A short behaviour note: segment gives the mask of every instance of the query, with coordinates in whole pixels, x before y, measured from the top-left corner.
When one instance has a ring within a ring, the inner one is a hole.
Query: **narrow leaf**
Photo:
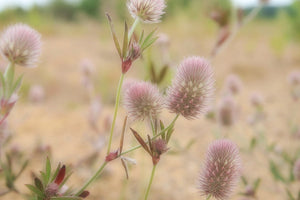
[[[152,45],[159,37],[156,37],[150,40],[150,41],[143,45],[142,51],[143,51]]]
[[[125,27],[124,36],[123,43],[122,54],[122,58],[126,58],[127,54],[128,46],[128,27],[126,21],[125,22]]]
[[[61,163],[59,163],[52,177],[50,182],[53,182],[57,176],[61,167]]]
[[[145,44],[149,43],[148,42],[152,37],[156,31],[158,29],[155,29],[151,32],[150,33],[145,39],[142,45],[140,46],[143,48]]]
[[[144,30],[143,30],[139,39],[139,42],[137,43],[141,44],[143,40],[144,36]]]
[[[44,189],[43,185],[40,179],[39,178],[35,178],[34,181],[36,188],[39,189],[43,194]]]
[[[165,129],[165,127],[162,121],[160,119],[160,127],[161,131]],[[161,135],[163,140],[166,140],[165,131],[163,131]]]
[[[109,14],[107,12],[106,15],[108,19],[111,31],[115,45],[116,48],[118,53],[119,57],[122,58],[121,50],[119,42],[117,38],[115,30],[113,25],[112,20]]]
[[[48,184],[50,179],[51,173],[51,163],[49,157],[47,157],[46,164],[46,184]]]
[[[164,66],[160,72],[157,82],[160,83],[163,81],[168,71],[168,66]]]
[[[44,198],[44,195],[39,189],[32,185],[26,184],[25,186],[34,193],[40,197]]]
[[[131,128],[130,128],[135,137],[142,147],[151,155],[151,153],[147,145],[141,137],[136,131]]]

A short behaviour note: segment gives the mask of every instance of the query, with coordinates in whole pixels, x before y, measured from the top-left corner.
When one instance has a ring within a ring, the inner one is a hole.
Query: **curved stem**
[[[145,196],[144,200],[147,200],[149,195],[150,190],[153,180],[156,168],[157,165],[153,165],[151,176],[149,181]]]
[[[139,18],[136,18],[128,34],[128,40],[130,41],[131,38],[133,34],[135,29],[139,22]]]
[[[104,162],[100,167],[96,173],[88,180],[85,184],[75,195],[75,196],[79,196],[94,180],[98,178],[98,177],[102,172],[108,163],[109,162]]]
[[[108,163],[108,162],[105,161],[100,167],[97,171],[85,184],[76,194],[76,196],[78,196],[93,182],[102,172]],[[176,116],[167,128],[163,129],[160,133],[153,137],[152,139],[154,139],[161,135],[162,133],[166,131],[174,125],[179,116],[180,115],[176,115]],[[140,148],[142,146],[138,145],[140,146],[137,146],[120,154],[119,153],[119,157],[135,150]]]
[[[160,136],[161,135],[170,128],[174,125],[179,116],[179,114],[177,115],[176,116],[170,124],[169,126],[164,129],[159,133],[152,138],[152,140],[153,140]],[[141,148],[141,145],[138,145],[126,151],[122,152],[119,156],[121,156],[125,154],[129,153],[137,149]],[[148,143],[148,142],[149,141],[145,142]]]
[[[121,90],[123,83],[125,74],[122,73],[120,78],[117,90],[116,98],[115,103],[115,107],[113,119],[110,131],[109,142],[108,141],[107,156],[110,153],[112,140],[114,130],[117,116],[119,106],[120,102]]]

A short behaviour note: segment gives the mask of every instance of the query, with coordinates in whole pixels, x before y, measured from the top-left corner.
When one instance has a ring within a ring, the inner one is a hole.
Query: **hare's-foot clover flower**
[[[234,143],[226,139],[222,139],[214,142],[210,145],[207,152],[206,157],[204,168],[199,180],[199,188],[202,194],[207,196],[211,196],[219,200],[228,199],[232,192],[241,174],[241,161],[238,148]]]
[[[39,57],[41,53],[41,37],[39,33],[27,25],[23,24],[17,24],[8,27],[3,33],[1,37],[0,46],[0,50],[3,57],[12,63],[27,67],[32,67],[36,65]]]
[[[222,98],[218,106],[217,111],[217,118],[220,125],[227,126],[231,126],[236,122],[238,113],[238,108],[236,102],[232,96],[230,95]]]
[[[198,118],[201,114],[205,114],[212,99],[214,91],[214,80],[212,67],[210,65],[205,59],[198,57],[189,57],[182,61],[177,71],[174,79],[171,86],[167,92],[167,106],[170,111],[177,114],[180,114],[186,118],[191,119]]]
[[[130,83],[132,84],[126,84],[130,87],[128,88],[124,88],[124,105],[128,113],[128,116],[134,120],[143,120],[146,118],[153,119],[157,119],[157,118],[163,107],[163,99],[161,95],[157,86],[147,82],[139,81],[141,82]]]
[[[128,9],[131,15],[134,19],[138,18],[140,20],[145,23],[159,23],[160,21],[161,16],[165,13],[164,10],[166,8],[165,1],[163,0],[129,0],[127,4]]]

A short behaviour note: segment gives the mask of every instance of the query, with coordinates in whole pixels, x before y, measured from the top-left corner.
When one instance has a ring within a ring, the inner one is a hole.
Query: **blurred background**
[[[189,121],[181,118],[176,125],[174,140],[170,145],[172,150],[161,161],[149,199],[162,200],[202,199],[197,189],[197,176],[204,158],[208,144],[223,133],[241,147],[245,180],[240,183],[234,199],[242,199],[248,184],[260,180],[260,186],[256,194],[256,199],[290,200],[285,189],[290,188],[295,197],[300,183],[282,181],[281,177],[288,177],[291,169],[290,162],[286,162],[286,154],[293,158],[299,158],[300,125],[299,102],[295,100],[291,86],[288,80],[289,74],[300,69],[300,0],[270,0],[252,21],[244,25],[228,45],[211,60],[216,76],[216,98],[210,115],[199,120]],[[16,72],[25,74],[19,100],[9,119],[11,131],[15,137],[9,147],[27,154],[38,151],[50,151],[54,163],[63,162],[73,166],[75,172],[70,185],[79,185],[91,175],[90,168],[95,170],[105,155],[102,151],[111,118],[118,79],[121,72],[119,59],[115,49],[105,13],[111,14],[119,39],[122,35],[125,20],[132,25],[133,20],[128,12],[125,0],[0,0],[0,30],[11,24],[21,22],[30,25],[42,34],[43,50],[38,68],[26,69],[18,68]],[[167,0],[167,9],[161,23],[152,25],[147,24],[139,25],[136,31],[140,32],[144,29],[148,32],[157,27],[160,38],[129,71],[127,77],[156,82],[163,91],[170,84],[175,70],[181,60],[190,55],[197,55],[209,58],[219,35],[219,27],[209,16],[207,5],[208,0]],[[137,159],[139,165],[131,167],[130,180],[126,181],[123,169],[119,162],[113,163],[98,182],[92,186],[90,199],[141,199],[151,169],[151,161],[142,151],[129,155]],[[224,94],[226,79],[233,74],[239,78],[242,86],[239,94],[234,97],[238,107],[238,117],[232,125],[225,127],[216,120],[216,110]],[[46,156],[32,156],[30,166],[17,185],[22,191],[27,191],[23,183],[28,183],[31,172],[39,172],[43,165]],[[259,0],[232,0],[233,5],[245,16],[258,6]],[[118,118],[114,147],[117,147],[125,111],[121,108],[121,113]],[[128,130],[126,137],[126,148],[136,144]],[[0,199],[21,199],[17,194],[10,194]],[[167,70],[163,79],[159,80],[157,76],[167,66]],[[174,116],[166,111],[161,117],[167,120]],[[250,196],[245,195],[249,199],[255,199]],[[142,125],[135,125],[142,129]]]

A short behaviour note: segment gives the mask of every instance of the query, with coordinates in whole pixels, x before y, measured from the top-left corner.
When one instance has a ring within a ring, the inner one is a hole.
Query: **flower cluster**
[[[241,174],[241,161],[238,148],[234,143],[226,139],[222,139],[214,142],[209,146],[206,157],[204,168],[202,173],[199,179],[199,188],[203,195],[211,196],[219,200],[228,199],[232,192]]]

